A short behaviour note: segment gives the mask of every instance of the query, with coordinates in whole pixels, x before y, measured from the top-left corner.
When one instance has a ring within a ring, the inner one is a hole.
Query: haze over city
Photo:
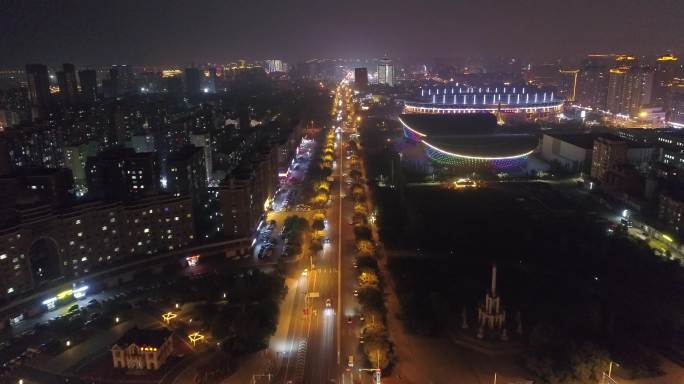
[[[0,49],[5,52],[0,59],[1,66],[20,65],[29,60],[56,63],[67,61],[85,65],[119,63],[142,64],[163,64],[201,62],[221,62],[238,58],[256,59],[271,56],[292,60],[303,60],[316,57],[374,58],[387,54],[399,58],[419,60],[425,57],[515,57],[552,60],[597,52],[615,53],[625,51],[641,54],[656,54],[666,50],[681,50],[684,33],[680,23],[684,16],[681,2],[674,0],[656,0],[646,4],[635,0],[592,0],[452,1],[435,0],[363,1],[208,1],[195,2],[174,0],[122,1],[4,1],[1,23]]]
[[[164,0],[120,1],[0,1],[0,339],[0,384],[486,384],[684,384],[684,53],[684,4],[680,1],[585,0],[205,1]]]

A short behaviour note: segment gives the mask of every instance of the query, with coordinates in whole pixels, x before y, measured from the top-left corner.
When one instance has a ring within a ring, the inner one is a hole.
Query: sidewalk
[[[287,294],[280,306],[280,312],[276,331],[270,339],[268,349],[254,354],[245,358],[241,363],[238,370],[222,381],[221,384],[242,384],[251,383],[252,375],[257,374],[277,373],[282,364],[282,359],[287,352],[294,349],[289,342],[289,337],[290,324],[296,315],[294,312],[295,299],[298,291],[298,279],[294,278],[286,278]]]

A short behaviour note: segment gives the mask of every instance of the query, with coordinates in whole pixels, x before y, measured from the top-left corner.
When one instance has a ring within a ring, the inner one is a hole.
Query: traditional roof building
[[[141,329],[134,327],[126,332],[111,349],[114,368],[138,369],[143,370],[158,370],[173,352],[173,347],[172,332],[166,328],[158,329]]]

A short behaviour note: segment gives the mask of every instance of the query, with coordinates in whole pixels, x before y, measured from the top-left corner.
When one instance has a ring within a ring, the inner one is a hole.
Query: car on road
[[[305,268],[303,272],[302,271],[302,276],[306,277],[307,275],[308,277],[308,268]]]
[[[331,299],[329,298],[327,298],[325,302],[325,304],[326,308],[330,308],[331,306]]]
[[[347,324],[351,324],[352,322],[352,318],[353,317],[349,316],[347,318]]]
[[[359,314],[359,317],[360,321],[364,321],[365,318],[363,314]]]
[[[357,292],[359,291],[355,289],[353,293],[354,295],[354,296],[358,297],[359,292]]]

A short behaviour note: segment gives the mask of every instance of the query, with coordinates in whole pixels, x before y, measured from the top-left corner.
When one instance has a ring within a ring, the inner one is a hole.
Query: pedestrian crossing
[[[298,343],[294,374],[292,381],[293,384],[303,383],[305,369],[307,349],[308,349],[308,340],[303,340]]]

